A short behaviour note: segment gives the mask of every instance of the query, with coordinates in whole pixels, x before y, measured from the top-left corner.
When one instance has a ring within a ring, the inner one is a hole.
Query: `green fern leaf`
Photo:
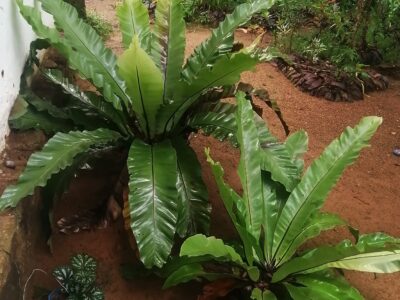
[[[16,185],[12,185],[7,187],[0,199],[0,211],[10,207],[15,207],[22,198],[33,194],[35,187],[39,186],[43,187],[52,176],[72,164],[75,156],[90,149],[91,146],[97,145],[101,145],[116,141],[121,137],[117,132],[106,129],[100,129],[93,131],[78,131],[67,133],[59,133],[49,140],[41,151],[32,154],[23,173],[20,176]]]
[[[148,269],[155,266],[161,268],[165,263],[169,255],[173,245],[177,222],[178,210],[177,204],[178,194],[176,186],[177,178],[177,163],[175,150],[169,140],[156,144],[149,145],[137,139],[133,143],[129,153],[128,164],[128,168],[130,176],[129,187],[129,203],[131,223],[131,227],[137,242],[142,261]]]
[[[214,29],[210,38],[208,39],[196,48],[193,54],[187,61],[182,74],[186,81],[190,83],[194,82],[198,75],[203,70],[215,59],[215,55],[223,44],[226,42],[233,33],[236,28],[250,20],[255,13],[265,10],[271,7],[275,1],[273,0],[256,0],[246,4],[239,5],[231,15],[227,15],[225,20],[219,24],[218,28]]]
[[[301,181],[293,191],[287,201],[280,216],[275,230],[273,252],[278,262],[286,251],[288,246],[296,235],[302,231],[309,217],[321,208],[329,192],[339,179],[345,168],[353,163],[357,158],[361,150],[367,146],[369,141],[382,122],[382,119],[377,117],[366,117],[361,120],[360,124],[353,129],[348,127],[343,134],[329,145],[318,159],[314,161],[305,174]]]
[[[150,39],[151,35],[149,17],[147,8],[141,0],[124,0],[122,4],[117,9],[117,14],[119,21],[122,34],[123,43],[126,50],[128,49],[135,35],[138,36],[139,41],[141,48],[145,50],[150,55]]]
[[[130,107],[130,99],[126,92],[125,84],[117,73],[117,59],[110,49],[106,48],[101,38],[93,28],[80,19],[78,13],[74,7],[67,3],[61,0],[41,0],[42,4],[44,10],[53,16],[57,29],[63,32],[63,44],[72,50],[67,52],[67,58],[71,66],[76,69],[86,78],[90,80],[95,86],[101,90],[106,100],[113,104],[116,109],[121,110],[124,104],[128,110]],[[40,37],[46,38],[45,35]]]

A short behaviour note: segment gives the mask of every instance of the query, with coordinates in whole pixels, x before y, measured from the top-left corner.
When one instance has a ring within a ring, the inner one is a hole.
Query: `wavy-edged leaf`
[[[176,91],[174,95],[174,102],[164,108],[159,113],[160,123],[159,132],[168,132],[177,125],[187,110],[187,109],[193,105],[205,91],[214,87],[233,85],[240,80],[241,73],[245,71],[252,70],[259,60],[247,54],[239,52],[234,54],[231,56],[225,56],[219,59],[214,65],[212,69],[207,68],[202,70],[196,80],[192,84],[182,81],[176,86]]]
[[[146,133],[148,137],[154,137],[157,122],[156,119],[156,114],[162,103],[163,91],[163,81],[161,72],[156,66],[149,55],[141,48],[137,37],[134,37],[133,41],[129,49],[125,51],[118,61],[119,72],[126,82],[129,92],[133,99],[132,106],[140,123],[142,130]]]
[[[294,237],[298,235],[303,229],[305,224],[310,216],[314,214],[323,204],[328,194],[332,188],[337,182],[346,167],[353,163],[357,158],[361,150],[367,146],[369,141],[382,122],[382,119],[377,117],[364,117],[355,128],[347,128],[343,134],[329,145],[318,159],[316,159],[308,169],[300,182],[293,191],[289,197],[281,214],[276,227],[274,238],[274,256],[279,261]]]
[[[286,135],[288,135],[290,134],[290,130],[288,125],[286,122],[282,112],[276,100],[275,100],[268,98],[262,98],[264,97],[260,96],[264,94],[264,90],[256,90],[255,93],[256,97],[257,96],[265,102],[269,108],[273,109],[272,110],[278,118],[284,130]]]
[[[293,162],[291,157],[284,144],[276,143],[270,144],[266,143],[261,144],[262,149],[261,153],[262,161],[262,169],[271,173],[271,176],[274,181],[278,182],[284,186],[288,192],[291,192],[299,182],[299,175],[297,166]]]
[[[234,42],[234,34],[231,34],[221,43],[213,57],[208,61],[207,67],[212,67],[215,62],[220,58],[225,55],[227,55],[231,53],[233,48]]]
[[[188,234],[203,233],[207,234],[209,232],[210,220],[211,206],[208,200],[208,192],[203,180],[202,177],[200,164],[195,153],[190,147],[188,143],[182,138],[173,139],[173,145],[176,151],[177,157],[177,166],[178,178],[177,187],[179,195],[179,215],[177,228],[177,232],[182,238]]]
[[[201,129],[206,135],[210,135],[219,140],[220,141],[229,140],[233,145],[237,145],[236,133],[237,129],[235,116],[236,110],[236,106],[228,103],[224,103],[220,102],[215,105],[211,104],[202,107],[204,111],[198,112],[188,119],[187,125],[195,129]]]
[[[267,147],[267,148],[275,145],[279,143],[278,139],[269,131],[268,126],[264,120],[255,112],[254,113],[254,119],[257,129],[258,137],[260,141],[260,146],[263,147]]]
[[[346,240],[335,246],[323,246],[312,250],[299,257],[294,258],[281,266],[273,276],[272,282],[278,282],[289,276],[296,274],[308,274],[331,268],[336,268],[366,272],[381,273],[391,273],[400,271],[400,240],[381,233],[373,234],[360,236],[358,243],[354,246],[350,241]]]
[[[300,276],[296,276],[296,285],[288,283],[284,285],[294,300],[312,299],[319,300],[362,300],[364,299],[357,289],[351,286],[343,277],[335,276],[331,273],[323,272]]]
[[[116,141],[121,137],[119,133],[106,129],[100,129],[93,131],[78,131],[66,133],[58,133],[46,143],[42,150],[31,155],[24,171],[20,176],[17,183],[6,188],[0,199],[0,210],[10,207],[15,207],[22,198],[33,194],[35,187],[39,186],[43,187],[52,176],[72,164],[75,156],[86,151],[92,146],[105,144]]]
[[[345,226],[348,224],[337,215],[329,213],[318,213],[314,216],[310,217],[303,229],[298,235],[294,238],[284,254],[281,261],[279,262],[280,264],[285,262],[293,256],[298,248],[308,240],[318,236],[322,231],[330,230],[339,226]]]
[[[212,87],[227,86],[235,84],[240,80],[240,76],[242,72],[252,70],[258,64],[258,59],[244,52],[239,52],[231,55],[225,55],[216,61],[212,68],[206,68],[200,71],[197,78],[194,82],[190,83],[182,81],[177,87],[174,95],[174,99],[181,99],[184,101],[200,95],[204,91]]]
[[[209,163],[218,187],[220,196],[229,215],[231,220],[237,231],[243,243],[244,248],[247,261],[249,265],[252,265],[254,260],[253,249],[255,250],[259,257],[261,257],[261,250],[256,240],[246,229],[246,208],[243,200],[229,185],[224,182],[224,171],[220,163],[216,162],[211,158],[210,153],[208,148],[205,151],[207,158],[208,163]]]
[[[165,263],[170,253],[172,247],[177,224],[178,210],[177,204],[178,192],[176,187],[177,177],[177,162],[176,153],[169,140],[157,144],[149,145],[138,139],[134,139],[129,153],[128,164],[128,168],[130,176],[129,187],[129,203],[131,223],[131,227],[137,242],[142,261],[147,268],[155,266],[162,267]]]
[[[190,83],[194,82],[201,72],[215,59],[215,55],[218,51],[220,46],[225,43],[227,40],[233,33],[236,28],[250,20],[255,13],[265,10],[271,7],[275,1],[273,0],[257,0],[237,6],[235,10],[231,15],[227,15],[224,21],[220,23],[218,27],[212,31],[211,37],[197,47],[191,57],[187,61],[182,74],[186,81]]]
[[[122,4],[117,8],[117,14],[119,21],[121,31],[122,35],[122,40],[125,48],[128,49],[135,35],[138,36],[140,46],[150,55],[150,37],[151,37],[149,16],[147,8],[141,0],[124,0]]]
[[[58,132],[67,132],[73,129],[74,125],[66,121],[55,118],[51,116],[46,112],[39,112],[32,107],[33,106],[28,106],[22,115],[15,116],[11,115],[9,119],[9,124],[10,128],[18,130],[22,130],[37,129],[43,130],[47,134],[52,134]]]
[[[67,132],[74,129],[85,130],[94,130],[100,128],[107,128],[114,129],[106,119],[97,114],[97,111],[80,103],[74,97],[65,102],[63,107],[58,107],[54,105],[49,101],[41,99],[29,90],[26,90],[19,96],[24,98],[32,107],[29,108],[31,114],[27,114],[20,120],[25,120],[25,126],[31,125],[35,128],[39,128],[43,130],[47,133],[56,132]],[[30,124],[29,119],[32,123],[35,117],[39,123],[37,124]],[[30,118],[27,120],[28,115]],[[94,94],[93,97],[97,97]],[[118,127],[113,126],[117,129]]]
[[[199,98],[199,109],[200,111],[204,111],[208,109],[210,103],[214,103],[215,104],[221,100],[222,99],[231,98],[235,96],[236,86],[234,85],[226,85],[228,86],[219,87],[215,87],[204,92]],[[203,106],[202,104],[204,104],[204,108]]]
[[[49,114],[51,116],[55,118],[62,119],[69,119],[68,114],[63,111],[62,109],[54,105],[49,101],[48,100],[44,100],[39,97],[30,90],[23,90],[19,96],[19,98],[23,98],[26,102],[33,106],[38,112],[45,112]]]
[[[270,172],[262,171],[263,195],[263,200],[264,210],[263,217],[264,243],[264,255],[267,261],[272,263],[273,256],[272,249],[274,232],[280,214],[286,202],[288,195],[287,189],[282,183],[278,182],[282,181],[290,185],[295,183],[298,180],[296,174],[293,174],[293,165],[288,157],[288,153],[282,147],[277,138],[270,132],[266,123],[255,111],[253,115],[261,148],[261,158],[264,160],[270,156],[272,161],[267,163],[267,168],[262,161],[262,169],[269,169]],[[285,170],[283,169],[287,169],[291,175],[290,177],[286,177]],[[274,179],[273,181],[271,171],[274,172]],[[273,151],[270,149],[278,149],[278,151]],[[278,155],[283,154],[284,159]],[[277,178],[284,178],[280,180],[277,180]],[[264,153],[268,150],[267,154]]]
[[[254,114],[250,102],[245,99],[245,94],[241,92],[236,95],[238,106],[236,118],[237,126],[237,137],[240,147],[241,155],[239,163],[238,172],[243,189],[243,198],[246,209],[246,223],[248,231],[252,233],[257,240],[259,239],[261,229],[261,225],[263,221],[263,211],[264,209],[262,195],[261,165],[260,146],[259,140],[257,134],[257,129],[253,118]]]
[[[258,137],[260,141],[262,164],[262,169],[270,173],[273,180],[283,185],[289,193],[292,191],[299,181],[299,174],[297,166],[294,164],[293,159],[286,146],[280,143],[276,137],[272,135],[266,123],[257,115],[254,116],[258,133]]]
[[[242,91],[249,95],[253,106],[258,113],[262,116],[262,108],[255,104],[253,100],[253,96],[255,96],[264,102],[268,107],[272,109],[272,110],[278,118],[284,130],[286,135],[289,135],[290,130],[284,118],[281,110],[276,100],[271,99],[267,90],[265,89],[256,89],[250,84],[240,82],[237,89]],[[251,46],[243,50],[243,52],[251,54],[255,51],[257,51],[256,44],[255,46]],[[256,50],[252,49],[250,48],[255,48]],[[258,108],[260,112],[257,111]]]
[[[264,255],[266,259],[269,263],[272,263],[272,253],[273,237],[277,221],[287,198],[287,193],[285,188],[280,184],[276,182],[271,179],[271,174],[262,170],[263,195],[262,196],[264,208],[263,219],[263,240]]]
[[[105,101],[102,97],[90,92],[82,92],[79,87],[71,83],[68,78],[64,77],[61,71],[56,69],[45,69],[41,72],[46,78],[55,84],[61,86],[66,94],[71,95],[74,99],[69,100],[73,103],[68,103],[64,109],[71,112],[65,117],[74,119],[74,115],[77,114],[86,115],[87,118],[93,118],[96,114],[100,117],[113,122],[124,135],[130,130],[127,127],[127,121],[124,114],[113,107],[110,103]],[[53,115],[52,110],[48,112]]]
[[[222,261],[234,263],[241,266],[244,264],[241,256],[237,253],[233,247],[224,244],[223,240],[212,237],[207,237],[201,234],[200,234],[187,238],[184,242],[181,247],[180,254],[181,257],[186,256],[188,257],[209,256],[218,261]]]
[[[179,284],[188,282],[192,280],[200,278],[204,278],[210,281],[212,281],[220,278],[233,277],[233,274],[215,273],[206,272],[203,268],[201,264],[188,264],[190,265],[185,265],[181,267],[171,274],[166,280],[163,286],[163,290]]]
[[[49,27],[44,24],[42,20],[42,12],[39,5],[40,1],[38,0],[33,0],[33,6],[24,5],[24,0],[15,0],[19,8],[21,14],[29,24],[32,28],[36,35],[47,40],[56,47],[59,51],[65,55],[71,50],[65,45],[64,46],[63,40],[59,32],[54,28]]]
[[[288,152],[298,169],[299,175],[301,175],[304,169],[304,164],[303,155],[307,152],[308,148],[308,136],[306,132],[302,130],[290,135],[285,142],[285,146]]]
[[[185,46],[185,23],[181,0],[158,0],[155,15],[155,24],[151,42],[152,48],[152,58],[163,74],[164,85],[163,103],[169,103],[172,99],[176,84],[180,79],[181,70],[184,62]]]
[[[63,32],[63,43],[72,50],[62,54],[66,55],[71,67],[78,70],[83,76],[91,81],[102,93],[106,100],[113,104],[116,109],[122,110],[123,103],[129,110],[130,99],[125,90],[125,84],[117,73],[117,59],[110,49],[106,48],[101,38],[93,28],[80,19],[76,10],[73,6],[61,0],[41,0],[42,6],[44,10],[53,16],[57,29]],[[46,36],[39,36],[46,38]]]

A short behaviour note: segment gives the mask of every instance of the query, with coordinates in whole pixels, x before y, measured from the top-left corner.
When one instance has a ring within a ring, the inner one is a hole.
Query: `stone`
[[[14,161],[10,160],[6,160],[4,163],[5,166],[10,169],[15,169],[16,167],[16,165]]]

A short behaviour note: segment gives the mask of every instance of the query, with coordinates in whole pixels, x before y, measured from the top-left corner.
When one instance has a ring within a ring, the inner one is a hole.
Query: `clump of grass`
[[[103,40],[107,40],[113,31],[113,27],[111,23],[106,20],[94,11],[88,10],[87,9],[86,18],[86,22],[93,27],[100,36],[101,36]]]

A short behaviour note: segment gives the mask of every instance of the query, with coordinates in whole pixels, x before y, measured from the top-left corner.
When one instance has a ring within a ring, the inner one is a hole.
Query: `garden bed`
[[[278,101],[291,130],[304,129],[310,134],[310,151],[306,159],[308,163],[320,153],[322,149],[348,125],[354,125],[363,115],[383,115],[384,123],[372,142],[372,147],[363,153],[357,164],[350,168],[330,197],[325,209],[339,214],[363,232],[383,231],[395,236],[400,236],[400,225],[396,221],[400,210],[398,176],[400,168],[400,159],[391,154],[393,147],[398,146],[400,133],[400,82],[391,80],[389,89],[379,93],[373,93],[362,102],[352,103],[340,103],[322,102],[297,90],[278,70],[268,63],[258,66],[255,73],[247,73],[241,78],[257,87],[267,88],[272,98]],[[120,268],[122,264],[137,263],[135,252],[129,246],[127,234],[123,228],[123,222],[120,218],[115,224],[106,229],[69,235],[55,233],[53,237],[53,254],[49,252],[43,235],[32,251],[26,254],[29,264],[25,265],[20,283],[24,283],[34,267],[50,273],[55,266],[66,264],[71,256],[77,253],[84,252],[96,258],[99,264],[98,273],[98,282],[104,290],[106,299],[195,299],[200,290],[200,286],[193,284],[161,292],[162,280],[152,277],[127,281],[123,278]],[[203,175],[213,207],[211,233],[218,237],[233,238],[232,227],[221,202],[209,167],[205,160],[204,147],[210,147],[213,158],[221,163],[225,170],[227,181],[238,191],[240,185],[236,170],[239,152],[226,143],[221,143],[212,138],[197,135],[192,137],[191,142],[198,156],[204,171]],[[94,171],[82,171],[79,177],[57,205],[54,214],[55,219],[95,206],[110,189],[110,175],[114,174],[115,165],[112,161],[103,163]],[[376,276],[372,274],[347,273],[345,274],[367,299],[395,299],[400,292],[399,274]],[[191,28],[188,33],[188,52],[208,36],[209,30],[201,28]],[[15,159],[17,166],[16,171],[3,168],[4,178],[1,188],[5,187],[7,178],[13,180],[22,168],[31,149]],[[110,8],[115,2],[107,0],[98,3],[87,1],[88,7],[96,8],[116,25],[113,18],[114,10]],[[280,137],[284,136],[278,120],[267,109],[263,117],[270,125],[272,131]],[[53,288],[58,285],[47,276],[37,274],[28,286],[32,287],[37,285]],[[331,231],[312,244],[335,242],[344,235],[345,231]],[[117,52],[121,51],[119,34],[115,33],[108,42]],[[237,38],[247,45],[255,36],[238,32]],[[11,157],[18,154],[10,142],[7,154]],[[25,136],[27,145],[32,145],[32,136]],[[27,224],[28,228],[34,227],[35,223]],[[11,142],[18,135],[12,135]]]

